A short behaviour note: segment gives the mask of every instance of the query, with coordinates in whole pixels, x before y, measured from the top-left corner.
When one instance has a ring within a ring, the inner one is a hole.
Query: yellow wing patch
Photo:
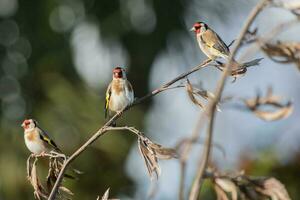
[[[110,93],[107,93],[106,96],[106,103],[105,108],[108,109],[110,97],[111,96]]]
[[[53,141],[49,138],[41,134],[40,135],[40,139],[47,143],[56,149],[58,149],[57,145],[53,142],[55,141]]]
[[[107,89],[106,93],[105,104],[105,118],[107,118],[107,113],[109,108],[109,104],[111,95],[111,84],[110,84]]]

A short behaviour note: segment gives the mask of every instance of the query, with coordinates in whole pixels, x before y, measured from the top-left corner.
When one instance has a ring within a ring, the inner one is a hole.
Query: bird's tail
[[[231,66],[231,75],[235,77],[240,76],[246,73],[247,72],[247,68],[243,66],[245,65],[238,62],[234,59],[233,59],[231,63],[232,63]],[[228,62],[229,58],[229,57],[230,56],[226,55],[221,56]],[[217,62],[221,67],[225,67],[226,64],[225,64],[221,62]]]

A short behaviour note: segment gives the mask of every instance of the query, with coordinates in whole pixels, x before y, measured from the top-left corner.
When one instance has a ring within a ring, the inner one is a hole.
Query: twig
[[[207,59],[199,65],[195,67],[191,70],[187,72],[180,75],[167,83],[163,85],[157,89],[156,89],[144,96],[138,99],[129,106],[124,109],[125,110],[129,109],[131,107],[141,103],[142,102],[147,99],[158,94],[159,93],[163,91],[167,88],[175,83],[180,80],[181,80],[191,74],[209,65],[212,61],[211,59]]]
[[[190,151],[191,151],[193,142],[197,140],[198,139],[200,135],[200,131],[202,127],[203,127],[205,123],[204,123],[206,119],[206,115],[201,112],[200,110],[198,119],[191,136],[189,142],[186,143],[186,145],[184,145],[184,148],[180,156],[180,179],[179,194],[179,198],[180,200],[184,200],[184,186],[186,171],[186,164]]]
[[[225,84],[227,76],[231,71],[230,67],[235,56],[240,46],[242,41],[250,26],[256,17],[265,6],[269,0],[261,0],[253,9],[249,15],[239,35],[231,54],[230,54],[228,62],[227,62],[224,70],[215,92],[215,98],[213,98],[207,108],[208,113],[210,113],[209,123],[207,132],[207,136],[203,153],[203,157],[199,160],[201,160],[199,164],[194,183],[193,183],[189,197],[189,200],[196,200],[199,194],[203,180],[202,177],[207,166],[210,154],[210,151],[213,133],[213,128],[215,116],[216,106],[219,101],[223,91]]]
[[[139,137],[144,135],[140,132],[140,131],[133,127],[123,126],[125,127],[107,127],[106,126],[105,131],[112,131],[112,130],[114,131],[127,130],[133,133]]]
[[[207,59],[199,65],[187,72],[182,74],[163,85],[157,89],[140,98],[136,100],[130,105],[126,107],[120,112],[116,114],[108,121],[95,133],[80,147],[65,161],[58,176],[56,181],[48,198],[48,200],[54,200],[56,196],[59,187],[63,178],[65,172],[67,168],[80,154],[86,150],[88,146],[92,144],[95,141],[107,131],[107,127],[111,126],[117,119],[121,117],[124,112],[132,107],[141,103],[147,99],[148,99],[158,94],[163,91],[165,91],[168,87],[172,85],[178,81],[199,70],[209,65],[212,61],[211,59]]]
[[[249,57],[249,55],[252,55],[262,47],[269,41],[273,39],[278,35],[286,31],[291,27],[299,23],[299,19],[295,19],[285,22],[281,23],[273,28],[269,31],[268,32],[263,34],[264,36],[265,37],[260,37],[255,39],[254,42],[256,42],[257,45],[250,48],[241,55],[241,60],[244,60],[245,57]]]

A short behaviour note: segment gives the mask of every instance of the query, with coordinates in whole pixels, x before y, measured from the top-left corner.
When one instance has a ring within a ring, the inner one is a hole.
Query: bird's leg
[[[35,154],[35,158],[41,157],[45,157],[47,155],[45,151],[43,151],[39,154]]]
[[[123,113],[123,109],[121,110],[116,112],[118,116],[122,115]]]
[[[121,110],[116,112],[117,115],[120,116],[123,114],[124,110],[123,109]],[[113,123],[112,121],[111,127],[116,127],[117,125],[115,120]]]

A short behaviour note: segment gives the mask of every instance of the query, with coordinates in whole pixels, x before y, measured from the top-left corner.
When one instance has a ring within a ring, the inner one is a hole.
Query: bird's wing
[[[39,127],[37,127],[39,134],[40,139],[44,142],[49,145],[53,148],[58,151],[60,151],[60,150],[53,140],[52,140],[44,130]]]
[[[223,54],[228,55],[229,55],[229,49],[225,43],[223,41],[218,35],[218,34],[213,31],[214,30],[209,29],[201,35],[201,38],[203,42],[204,43],[208,46],[213,48],[217,50]]]
[[[134,99],[134,93],[133,88],[130,82],[127,80],[126,82],[126,86],[128,86],[124,88],[126,88],[126,95],[127,97],[130,101],[132,103]]]
[[[111,97],[111,87],[112,83],[110,83],[108,87],[106,92],[105,105],[104,110],[105,108],[105,118],[107,118],[107,114],[109,106],[109,102]]]

